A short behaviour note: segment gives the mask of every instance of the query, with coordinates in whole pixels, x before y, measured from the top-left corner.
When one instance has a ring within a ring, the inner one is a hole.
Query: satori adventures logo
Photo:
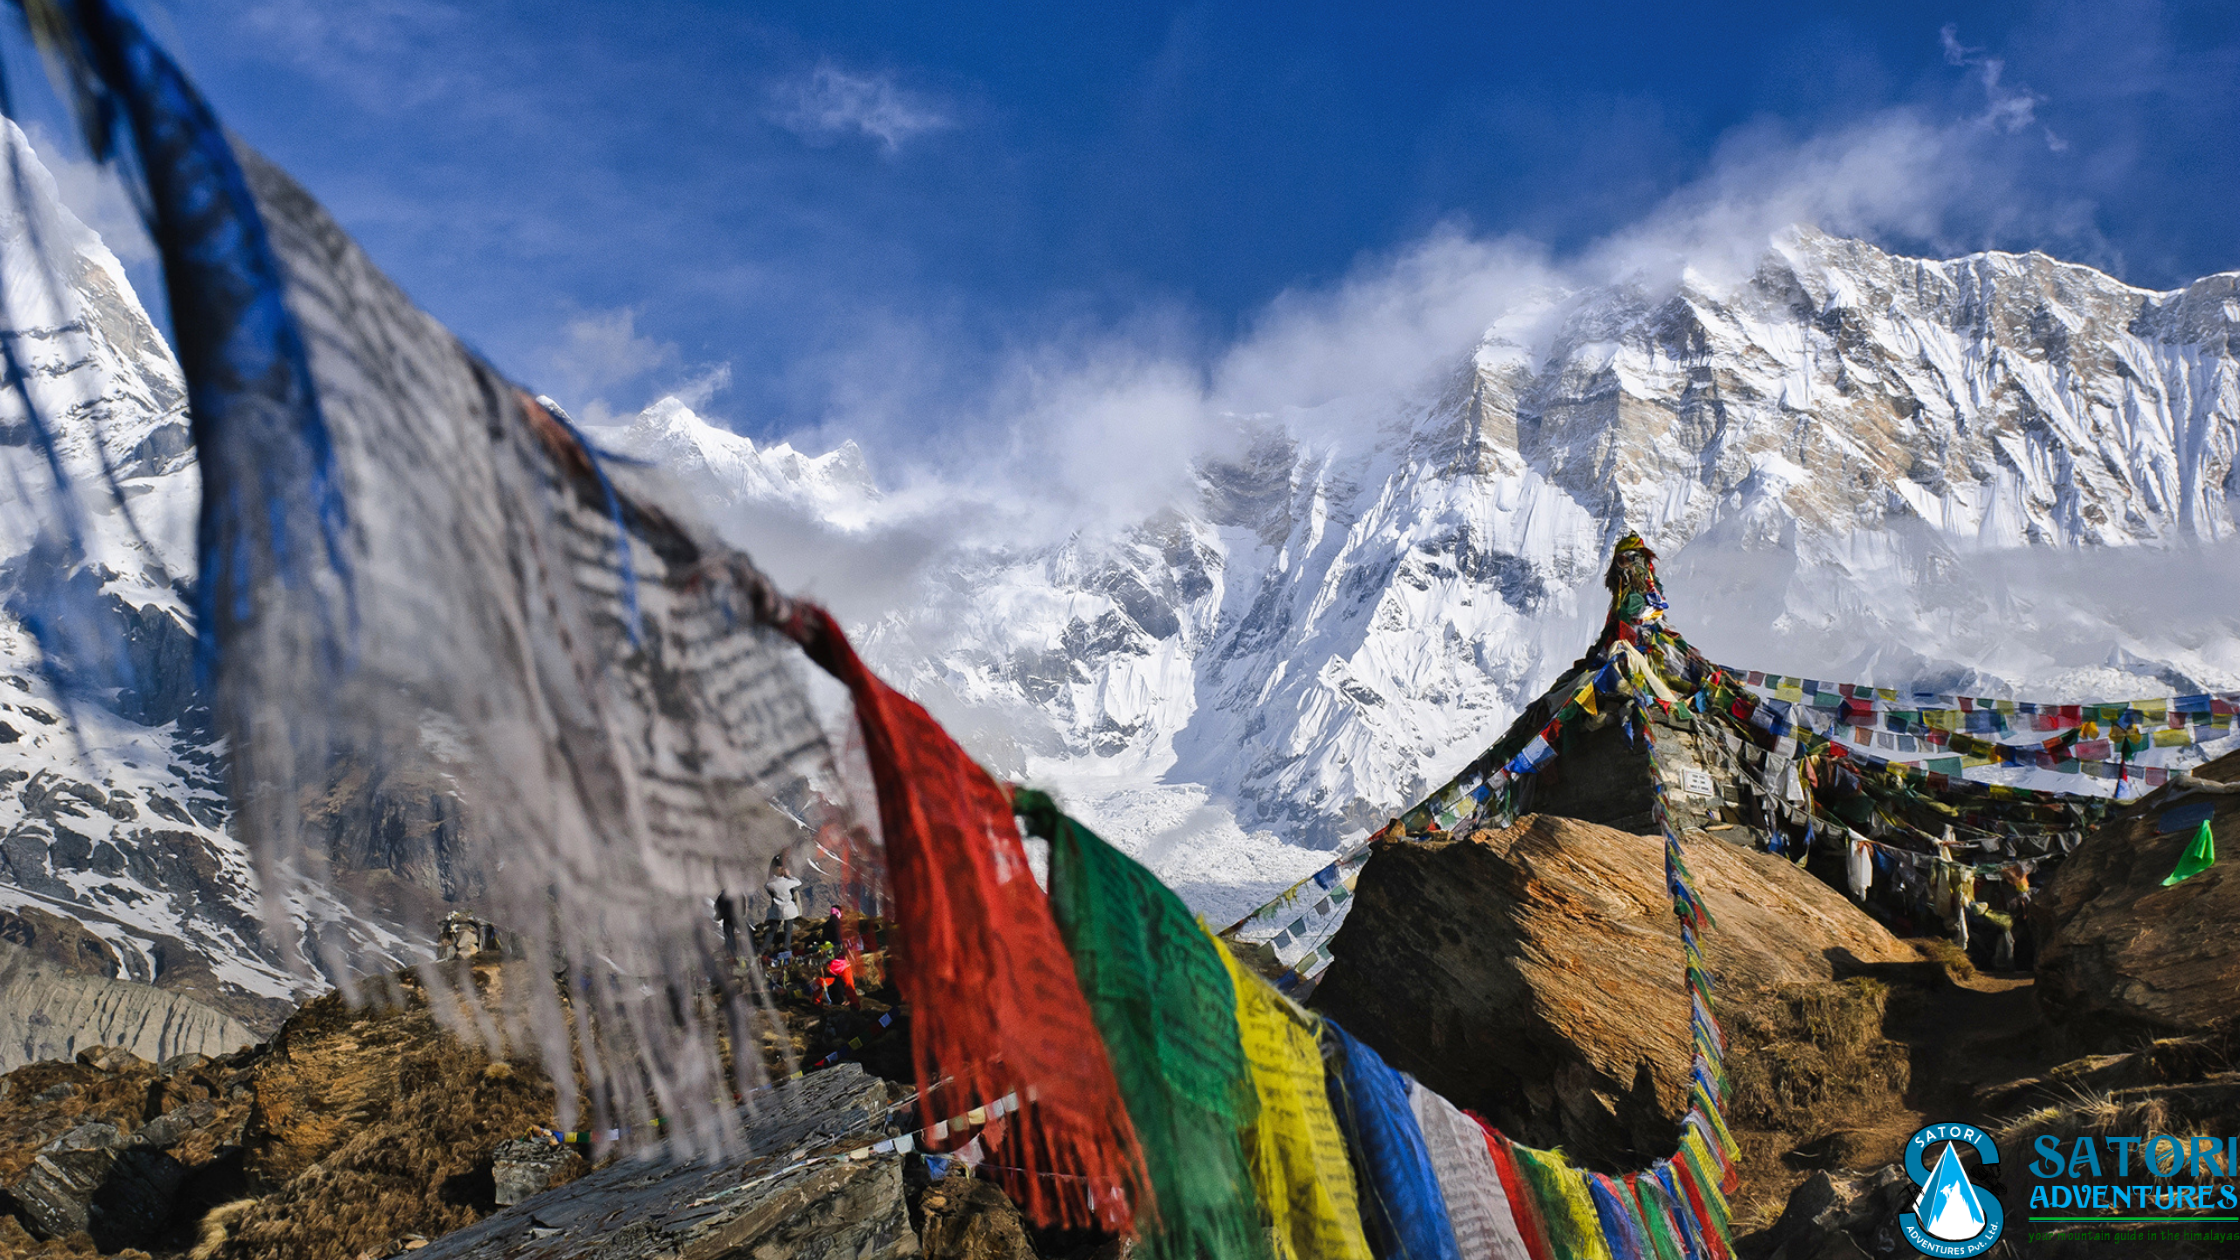
[[[1907,1242],[1923,1255],[1945,1260],[1963,1260],[1986,1253],[2000,1238],[2004,1223],[2003,1207],[1996,1195],[1976,1186],[1970,1179],[1959,1148],[1964,1144],[1974,1149],[1985,1169],[1999,1165],[1999,1149],[1986,1132],[1969,1124],[1937,1124],[1921,1128],[1906,1144],[1904,1164],[1909,1177],[1919,1191],[1912,1208],[1898,1217],[1900,1230]]]

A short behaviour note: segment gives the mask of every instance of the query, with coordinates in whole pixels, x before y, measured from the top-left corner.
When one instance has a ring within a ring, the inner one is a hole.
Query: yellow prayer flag
[[[1351,1165],[1327,1096],[1323,1062],[1313,1031],[1301,1023],[1294,1010],[1265,980],[1243,967],[1217,936],[1214,943],[1233,980],[1242,1047],[1258,1098],[1259,1112],[1249,1149],[1276,1260],[1372,1260],[1363,1228]]]

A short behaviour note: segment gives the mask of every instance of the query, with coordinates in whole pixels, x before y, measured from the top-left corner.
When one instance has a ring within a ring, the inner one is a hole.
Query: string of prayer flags
[[[2163,886],[2172,886],[2207,870],[2215,861],[2214,838],[2209,820],[2205,819],[2200,824],[2197,833],[2184,852],[2172,874],[2162,881]]]
[[[1139,1233],[1153,1257],[1280,1255],[1398,1260],[1525,1260],[1635,1260],[1657,1248],[1643,1200],[1563,1159],[1487,1136],[1481,1160],[1458,1113],[1332,1022],[1313,1025],[1233,960],[1150,874],[1030,792],[1008,795],[926,712],[866,668],[828,613],[786,600],[747,559],[669,509],[636,473],[607,465],[560,410],[511,384],[410,303],[286,175],[233,143],[175,65],[114,0],[39,1],[35,29],[72,77],[101,155],[129,136],[133,174],[162,250],[204,482],[197,623],[241,794],[270,829],[331,764],[360,695],[406,706],[403,730],[432,713],[456,720],[517,808],[483,811],[521,833],[505,876],[521,921],[555,920],[571,933],[573,977],[612,1019],[581,1031],[588,1094],[678,1097],[675,1064],[697,1064],[688,1086],[713,1086],[714,1043],[676,1040],[668,958],[696,968],[692,915],[660,913],[795,843],[795,820],[769,804],[780,788],[834,780],[816,717],[779,654],[781,632],[848,689],[873,783],[896,924],[894,980],[910,1005],[919,1128],[837,1156],[852,1161],[918,1150],[988,1153],[1011,1199],[1039,1225]],[[1613,549],[1605,633],[1564,693],[1385,835],[1433,835],[1474,809],[1506,808],[1509,781],[1544,767],[1577,728],[1619,720],[1654,752],[1653,719],[1698,711],[1713,668],[1669,628],[1652,550],[1631,533]],[[1735,1151],[1720,1115],[1726,1049],[1694,934],[1712,928],[1658,791],[1696,1055],[1680,1149],[1651,1171],[1694,1252],[1726,1260]],[[1811,735],[1788,704],[1720,692],[1716,702],[1786,759]],[[1314,921],[1289,920],[1294,974],[1310,975],[1347,900],[1318,873]],[[2119,753],[2159,744],[2170,705],[2095,714]],[[1016,820],[1052,840],[1052,895],[1037,889]],[[562,876],[587,885],[601,904],[571,902],[550,887]],[[727,1124],[708,1107],[644,1129]],[[582,923],[621,927],[595,951]],[[564,1037],[552,1075],[570,1076]],[[1955,733],[2004,729],[1962,719]]]
[[[2240,692],[2206,693],[2122,701],[2081,702],[2040,702],[1895,689],[1719,667],[1746,686],[1772,692],[1776,698],[1794,702],[1809,700],[1817,707],[1857,712],[1935,715],[1938,722],[1953,714],[1963,719],[1979,715],[1987,719],[2028,717],[2072,724],[2088,721],[2112,722],[2127,708],[2150,716],[2151,721],[2161,721],[2163,714],[2231,715],[2240,712]],[[1969,725],[1964,729],[1990,729]]]
[[[1142,1149],[1157,1201],[1138,1204],[1137,1227],[1147,1253],[1158,1260],[1220,1260],[1260,1256],[1262,1242],[1254,1184],[1242,1140],[1258,1108],[1241,1045],[1234,983],[1195,916],[1152,873],[1067,816],[1042,792],[1015,787],[1011,806],[1032,833],[1049,841],[1049,904],[1114,1070]]]

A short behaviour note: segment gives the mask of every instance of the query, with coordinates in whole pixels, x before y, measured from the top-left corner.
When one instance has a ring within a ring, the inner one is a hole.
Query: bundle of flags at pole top
[[[920,1122],[909,1145],[938,1153],[976,1142],[1016,1203],[1038,1224],[1137,1234],[1152,1255],[1726,1260],[1737,1149],[1721,1117],[1725,1053],[1697,940],[1711,925],[1668,828],[1667,864],[1696,1036],[1691,1105],[1673,1156],[1618,1178],[1512,1141],[1394,1070],[1365,1042],[1296,1006],[1246,968],[1149,873],[1033,792],[996,782],[922,709],[866,668],[829,614],[786,598],[749,559],[712,536],[645,471],[608,462],[554,406],[515,386],[410,303],[287,175],[231,141],[186,77],[117,0],[19,0],[44,48],[68,75],[92,149],[133,178],[169,287],[203,481],[196,602],[203,668],[230,752],[239,829],[257,854],[278,930],[349,895],[301,824],[301,805],[341,765],[433,759],[474,811],[451,873],[564,970],[568,984],[510,986],[502,1009],[460,1002],[462,1033],[540,1049],[562,1098],[555,1133],[719,1150],[737,1139],[732,1098],[751,1093],[756,1055],[723,1080],[718,1034],[756,1045],[755,1002],[701,999],[726,976],[701,904],[714,887],[744,885],[809,824],[850,853],[875,850],[897,923],[893,977],[909,1007]],[[844,684],[854,703],[853,757],[834,752],[790,665],[795,649]],[[1646,549],[1636,548],[1612,615],[1628,643],[1662,611]],[[1018,826],[1051,841],[1051,892],[1037,888]],[[317,933],[339,975],[354,961],[333,935]],[[57,468],[51,498],[68,509],[80,490]],[[590,1125],[571,1114],[578,1093],[591,1099]],[[781,792],[816,809],[776,809]]]

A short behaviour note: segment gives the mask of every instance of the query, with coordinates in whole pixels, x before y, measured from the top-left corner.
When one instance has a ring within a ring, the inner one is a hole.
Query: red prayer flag
[[[1556,1260],[1542,1220],[1536,1195],[1518,1167],[1508,1139],[1475,1113],[1465,1111],[1484,1131],[1488,1148],[1519,1234],[1533,1260]]]
[[[786,627],[812,659],[850,688],[876,788],[900,944],[894,978],[912,1009],[912,1046],[923,1122],[928,1125],[1014,1094],[1023,1105],[1004,1140],[1004,1189],[1031,1218],[1044,1225],[1126,1232],[1149,1191],[1138,1144],[1102,1042],[1045,898],[1033,879],[1007,794],[923,709],[869,672],[825,610],[801,604]]]

